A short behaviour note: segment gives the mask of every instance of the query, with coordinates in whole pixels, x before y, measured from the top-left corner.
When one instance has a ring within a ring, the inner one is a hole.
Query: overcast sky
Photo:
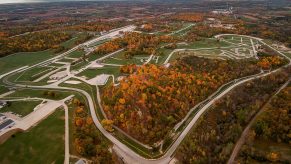
[[[42,0],[0,0],[0,4],[9,3],[17,3],[30,2],[37,2]]]
[[[40,2],[52,2],[67,1],[83,1],[81,0],[0,0],[0,4],[11,3],[25,3]],[[90,0],[93,1],[102,1],[100,0]],[[91,1],[89,0],[82,0],[85,1]],[[102,0],[105,1],[109,1],[107,0]]]

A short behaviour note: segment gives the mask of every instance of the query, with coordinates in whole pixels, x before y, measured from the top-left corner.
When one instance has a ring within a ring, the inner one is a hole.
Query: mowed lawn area
[[[13,137],[9,139],[4,143],[0,147],[0,163],[5,164],[34,164],[32,163],[39,164],[60,164],[64,162],[64,130],[65,132],[64,123],[64,110],[58,110],[44,120],[38,125],[27,132],[23,133],[18,133]]]
[[[32,81],[58,68],[44,67],[35,67],[30,69],[29,69],[23,72],[18,73],[13,75],[12,78],[13,76],[12,80],[20,82],[23,81],[27,82],[28,81]]]
[[[11,102],[11,105],[9,106],[7,106],[1,109],[0,110],[1,113],[8,112],[13,112],[13,113],[21,115],[23,117],[27,115],[32,112],[35,107],[41,103],[40,99],[39,101],[17,101]]]
[[[0,86],[0,95],[9,91],[9,89],[1,85]]]
[[[142,60],[140,59],[144,59],[145,60],[151,56],[149,55],[136,55],[131,58],[126,58],[124,54],[124,51],[123,51],[121,52],[120,52],[116,54],[112,57],[106,59],[102,61],[103,63],[108,64],[112,64],[125,65],[132,64],[141,65],[144,63],[140,61]]]
[[[199,41],[195,41],[190,43],[187,44],[189,45],[177,45],[177,48],[181,48],[181,49],[185,48],[190,49],[205,48],[209,48],[222,47],[231,46],[231,44],[224,42],[219,42],[215,39],[211,38],[206,38],[204,39]]]
[[[88,69],[84,71],[77,75],[80,76],[78,77],[85,76],[90,79],[96,77],[97,75],[106,74],[112,75],[116,76],[116,77],[120,75],[120,68],[115,66],[104,66],[104,67],[96,69]]]
[[[28,65],[32,65],[50,58],[55,56],[52,51],[48,50],[47,51],[35,52],[16,53],[16,54],[9,55],[5,57],[0,58],[0,74],[2,74],[10,71],[14,69],[22,67]]]
[[[75,58],[80,58],[83,54],[84,56],[85,52],[80,50],[78,50],[71,52],[68,56],[68,57]]]
[[[30,89],[20,89],[15,92],[9,95],[5,96],[5,98],[13,98],[34,97],[50,99],[55,100],[60,100],[65,98],[71,95],[72,92],[57,90],[41,89],[36,90]],[[54,96],[50,96],[45,94],[46,91],[53,92],[56,94]]]

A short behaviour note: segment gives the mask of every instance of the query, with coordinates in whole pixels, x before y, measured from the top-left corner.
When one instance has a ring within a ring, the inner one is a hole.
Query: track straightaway
[[[74,91],[80,93],[85,96],[88,102],[89,107],[92,119],[94,123],[101,133],[115,145],[117,153],[123,156],[122,158],[125,162],[130,163],[153,164],[164,164],[169,163],[174,153],[183,140],[187,135],[197,121],[210,106],[217,100],[221,98],[234,88],[244,83],[252,80],[258,78],[266,76],[279,71],[283,68],[282,67],[277,69],[270,72],[261,74],[244,79],[238,80],[232,85],[220,93],[214,96],[198,111],[194,117],[173,143],[163,156],[157,159],[147,159],[141,156],[135,152],[113,136],[113,135],[104,129],[97,117],[96,111],[94,105],[92,97],[85,91],[80,89],[64,87],[60,87],[56,85],[37,86],[33,86],[17,84],[12,83],[4,79],[3,82],[9,85],[16,87],[30,88],[41,89],[50,89],[67,90]],[[290,59],[282,53],[273,48],[262,41],[262,39],[249,36],[243,36],[248,37],[259,41],[263,44],[268,46],[289,60],[289,63],[285,66],[290,66]],[[222,34],[215,37],[220,37],[226,35],[232,35],[237,36],[233,34]],[[164,62],[166,63],[170,60],[168,59]]]

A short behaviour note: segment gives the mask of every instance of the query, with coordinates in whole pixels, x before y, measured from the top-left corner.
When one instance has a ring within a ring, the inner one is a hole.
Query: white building
[[[0,101],[0,109],[8,105],[6,101]]]

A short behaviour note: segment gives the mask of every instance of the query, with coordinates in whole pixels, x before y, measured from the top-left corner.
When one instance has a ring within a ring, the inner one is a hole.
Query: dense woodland
[[[174,24],[170,25],[168,24],[170,23],[159,19],[159,21],[162,21],[160,22],[155,22],[157,21],[151,22],[149,22],[145,24],[139,25],[141,26],[136,29],[143,32],[154,33],[154,32],[167,33],[173,31],[179,28],[181,28],[181,25],[177,24],[173,25]]]
[[[243,146],[239,155],[238,161],[241,163],[249,163],[253,162],[264,163],[271,163],[275,162],[280,163],[290,163],[291,161],[289,152],[291,151],[290,142],[290,133],[291,129],[290,125],[291,117],[290,115],[291,111],[291,85],[284,89],[277,95],[273,98],[269,104],[265,106],[264,111],[256,120],[251,129],[247,137],[246,143]],[[274,147],[275,149],[271,149],[268,147]],[[257,145],[263,145],[259,147]],[[260,144],[257,143],[259,140]]]
[[[167,68],[161,66],[151,65],[145,65],[137,68],[135,65],[125,66],[121,68],[121,72],[126,73],[131,73],[128,77],[121,81],[118,87],[110,85],[104,89],[102,96],[102,104],[107,117],[114,122],[114,124],[122,129],[127,133],[144,143],[152,144],[163,139],[168,132],[186,115],[190,108],[194,106],[199,102],[203,100],[216,90],[223,84],[233,79],[257,73],[261,69],[257,66],[256,61],[248,60],[235,61],[231,60],[224,61],[220,60],[213,60],[191,56],[180,59]]]
[[[97,129],[90,115],[88,115],[87,111],[83,102],[81,102],[77,99],[73,99],[73,103],[75,107],[74,114],[74,139],[74,143],[75,149],[79,155],[88,158],[94,162],[95,163],[112,163],[113,161],[111,153],[108,151],[109,147],[109,141],[107,141],[104,137]]]
[[[13,25],[12,28],[5,26],[4,27],[0,26],[0,57],[19,52],[31,52],[40,51],[48,49],[54,49],[54,53],[58,53],[63,51],[67,49],[59,44],[69,39],[72,37],[72,33],[81,32],[93,32],[98,35],[101,32],[107,32],[115,28],[119,27],[124,24],[120,22],[104,22],[100,21],[90,22],[69,23],[71,24],[67,23],[73,20],[66,20],[58,19],[56,20],[46,20],[39,22],[35,25],[27,24],[29,25]],[[74,44],[79,44],[86,41],[93,36],[88,34],[86,37],[81,38],[77,40]]]
[[[284,27],[289,26],[290,26],[290,23],[285,22],[283,23],[287,25],[285,26],[277,26],[273,24],[268,24],[265,22],[255,22],[249,21],[245,19],[234,19],[230,16],[223,16],[206,14],[204,17],[213,17],[217,20],[221,21],[221,24],[233,24],[235,29],[228,29],[221,27],[210,27],[209,24],[204,21],[202,24],[202,20],[198,21],[197,25],[193,26],[192,28],[183,39],[185,39],[188,41],[194,41],[199,40],[204,37],[208,38],[213,36],[217,34],[226,33],[230,33],[248,35],[254,36],[266,39],[276,40],[286,44],[286,45],[290,47],[291,45],[291,38],[285,36],[290,36],[290,30],[289,30]],[[187,18],[191,20],[191,17]],[[199,16],[199,13],[196,15]],[[267,21],[271,21],[273,20],[269,20]]]
[[[276,26],[268,24],[258,23],[259,22],[253,23],[244,22],[243,27],[245,29],[245,33],[249,35],[261,37],[261,38],[274,40],[279,41],[286,44],[289,47],[291,47],[291,37],[286,37],[291,35],[291,30],[285,27],[290,26],[290,20],[289,23],[286,25]]]
[[[168,36],[158,36],[154,35],[142,34],[134,32],[129,32],[131,33],[126,33],[125,32],[124,37],[115,39],[111,41],[107,42],[100,46],[95,50],[95,54],[99,55],[113,52],[118,50],[122,48],[125,48],[125,52],[124,54],[126,58],[130,58],[136,55],[150,55],[154,53],[159,44],[173,42],[174,40],[172,37]]]
[[[147,20],[145,24],[145,22],[136,22],[138,32],[139,31],[141,31],[151,33],[159,33],[161,34],[166,33],[170,33],[170,32],[178,30],[182,28],[184,24],[185,23],[181,21],[177,21],[172,18],[172,16],[169,16],[165,17],[157,17],[154,19]]]
[[[277,68],[280,66],[284,65],[286,62],[283,58],[275,55],[271,56],[265,57],[260,58],[260,61],[257,63],[259,67],[260,65],[260,67],[265,70]]]
[[[192,22],[199,22],[203,21],[204,17],[205,16],[201,13],[179,13],[181,14],[176,14],[173,16],[172,17],[173,20],[183,21]]]
[[[103,32],[111,30],[114,28],[122,27],[125,23],[117,21],[115,22],[108,22],[97,20],[98,21],[86,22],[81,22],[68,18],[47,18],[42,21],[38,22],[33,22],[25,24],[16,24],[14,23],[12,27],[9,25],[4,26],[0,26],[0,37],[9,37],[17,35],[24,35],[27,33],[33,32],[52,31],[81,31],[94,32],[98,33],[103,31]]]
[[[76,25],[72,25],[63,27],[62,30],[71,31],[79,31],[96,32],[107,32],[115,28],[116,28],[120,27],[124,25],[124,23],[116,21],[117,22],[109,22],[96,21],[92,22],[83,22]]]
[[[40,51],[48,49],[55,49],[59,48],[59,44],[71,38],[71,35],[67,33],[63,32],[51,31],[44,31],[42,32],[37,32],[25,35],[13,37],[13,38],[0,37],[0,57],[19,52],[31,52]]]
[[[239,87],[237,87],[223,98],[217,101],[199,121],[188,136],[188,137],[182,144],[178,150],[176,157],[183,163],[226,163],[236,142],[240,136],[244,128],[253,117],[276,91],[282,85],[288,80],[288,73],[284,71],[281,71],[262,78],[253,80],[243,84]],[[277,124],[273,126],[277,126]]]
[[[195,41],[201,40],[203,38],[209,38],[214,36],[218,34],[227,33],[239,33],[240,30],[236,29],[231,29],[219,28],[215,28],[208,26],[210,25],[202,24],[197,24],[197,25],[192,27],[191,29],[184,38],[181,39],[184,40],[184,39],[190,42]]]
[[[186,2],[166,1],[146,2],[138,1],[129,3],[121,2],[106,3],[102,2],[32,3],[19,5],[0,5],[0,57],[19,52],[31,52],[51,49],[55,53],[62,52],[69,48],[59,45],[71,38],[78,32],[88,32],[90,35],[78,39],[74,44],[78,44],[90,39],[93,35],[126,25],[138,25],[136,30],[154,34],[125,33],[124,37],[115,39],[99,46],[95,51],[95,55],[103,55],[124,48],[124,58],[130,58],[139,55],[159,55],[155,50],[162,45],[167,49],[175,49],[178,42],[191,43],[223,33],[231,33],[249,35],[282,42],[291,47],[290,18],[290,6],[272,7],[278,1],[273,1],[267,6],[257,1],[233,1],[228,4],[234,7],[234,14],[227,15],[211,14],[211,9],[227,7],[224,1],[206,2],[190,1]],[[131,136],[144,143],[152,145],[168,137],[168,133],[186,115],[190,108],[205,99],[222,85],[236,78],[259,73],[261,69],[268,70],[277,68],[286,63],[283,59],[269,52],[264,54],[260,52],[260,60],[213,60],[191,56],[180,59],[171,64],[169,68],[153,65],[144,65],[140,67],[135,65],[127,65],[120,68],[121,75],[129,75],[121,81],[119,86],[109,85],[102,89],[102,105],[108,118],[101,121],[104,128],[110,132],[114,131],[111,125],[116,125]],[[250,120],[273,94],[290,76],[290,72],[281,72],[249,82],[237,88],[216,103],[200,120],[176,152],[176,158],[183,163],[226,163],[234,145],[244,128]],[[245,163],[259,162],[264,163],[290,163],[281,151],[268,151],[256,147],[257,141],[275,144],[286,145],[290,149],[290,86],[276,96],[263,114],[256,122],[253,127],[247,142],[242,148],[238,161]],[[73,126],[71,130],[74,134],[72,142],[78,157],[83,157],[95,163],[113,163],[112,154],[108,151],[110,143],[96,128],[83,102],[74,99]],[[222,23],[234,25],[234,29],[226,29],[222,27],[211,27],[205,19],[214,18]],[[185,27],[188,23],[195,23],[194,26],[171,37],[166,35]],[[50,91],[43,94],[50,99],[59,96],[55,93]],[[256,19],[251,20],[243,15],[250,15]]]

